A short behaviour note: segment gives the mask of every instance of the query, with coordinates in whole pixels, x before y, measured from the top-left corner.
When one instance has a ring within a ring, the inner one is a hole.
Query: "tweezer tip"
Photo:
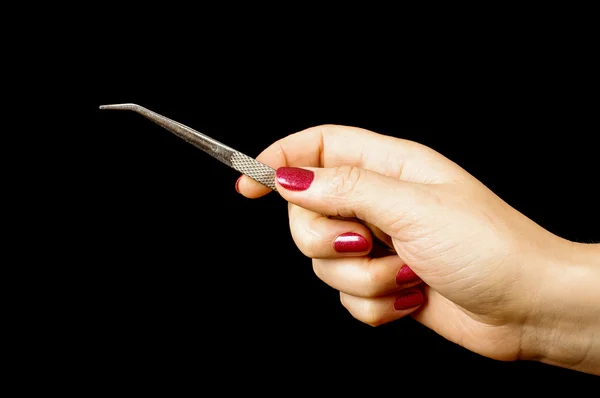
[[[108,109],[127,110],[134,110],[140,108],[140,106],[136,104],[132,103],[124,103],[122,104],[116,104],[102,105],[98,108],[101,109]]]

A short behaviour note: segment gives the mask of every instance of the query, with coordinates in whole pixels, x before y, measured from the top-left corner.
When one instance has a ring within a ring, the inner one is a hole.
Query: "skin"
[[[510,206],[462,168],[437,152],[420,144],[353,127],[325,125],[310,128],[276,141],[256,158],[273,168],[298,167],[314,172],[314,179],[307,190],[300,191],[288,190],[278,182],[277,192],[289,202],[289,217],[292,236],[299,249],[312,260],[315,275],[340,292],[341,303],[359,321],[374,327],[409,315],[449,340],[486,357],[504,361],[534,360],[600,376],[600,245],[571,242],[549,232]],[[347,232],[359,233],[372,245],[372,231],[383,232],[384,240],[391,242],[397,254],[376,255],[370,249],[353,253],[337,253],[333,243],[337,236]],[[269,189],[244,176],[236,184],[240,193],[249,198],[257,198],[269,193]],[[394,301],[407,290],[421,290],[423,299],[415,308],[395,309]],[[407,264],[421,279],[410,283],[396,284],[396,273]]]

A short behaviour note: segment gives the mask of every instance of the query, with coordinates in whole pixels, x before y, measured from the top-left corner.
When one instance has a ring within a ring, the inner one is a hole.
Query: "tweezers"
[[[277,190],[275,184],[276,170],[265,164],[189,127],[147,109],[139,105],[131,103],[103,105],[99,109],[131,110],[145,117],[225,164],[265,186],[275,191]],[[353,220],[365,224],[373,233],[373,240],[381,246],[391,252],[396,253],[388,237],[386,240],[383,233],[379,233],[373,228],[367,225],[360,220]],[[329,218],[345,219],[341,217],[331,217]]]
[[[154,122],[179,137],[225,164],[276,192],[275,177],[276,170],[216,140],[180,123],[133,103],[125,103],[123,104],[102,105],[99,109],[132,110]]]

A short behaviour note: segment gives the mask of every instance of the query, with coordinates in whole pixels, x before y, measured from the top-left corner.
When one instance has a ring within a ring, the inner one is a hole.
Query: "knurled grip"
[[[272,168],[254,159],[239,152],[234,152],[231,156],[231,167],[240,172],[275,191],[276,191],[275,178],[275,170]]]
[[[275,180],[276,170],[250,157],[239,152],[233,152],[230,159],[231,167],[240,172],[266,186],[276,191]],[[391,239],[380,230],[378,228],[371,226],[364,222],[356,219],[349,219],[341,217],[329,217],[336,219],[357,221],[361,223],[371,230],[374,242],[385,248],[389,251],[395,253]],[[380,236],[384,237],[383,240]]]

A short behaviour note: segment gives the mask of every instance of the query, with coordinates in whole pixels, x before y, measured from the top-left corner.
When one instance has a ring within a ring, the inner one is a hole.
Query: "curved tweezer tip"
[[[141,108],[139,105],[132,103],[125,103],[123,104],[118,104],[102,105],[98,108],[101,109],[108,109],[127,110],[135,110]]]
[[[130,110],[138,113],[169,131],[179,137],[220,160],[231,167],[230,157],[234,150],[217,141],[186,126],[134,103],[124,103],[120,104],[101,105],[99,109],[120,110]]]

